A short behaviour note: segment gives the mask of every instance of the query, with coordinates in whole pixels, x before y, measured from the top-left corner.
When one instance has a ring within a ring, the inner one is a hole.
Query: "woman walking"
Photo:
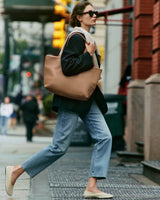
[[[107,110],[107,106],[104,98],[98,86],[97,86],[91,97],[86,101],[81,101],[54,95],[53,105],[53,109],[58,112],[58,116],[53,138],[53,143],[37,153],[20,165],[16,166],[8,166],[6,169],[6,190],[9,195],[12,195],[14,185],[16,180],[25,170],[31,177],[35,176],[62,156],[63,156],[69,147],[72,135],[75,130],[78,118],[79,116],[83,120],[87,127],[91,136],[94,140],[95,144],[92,157],[88,183],[83,195],[86,198],[112,198],[113,195],[102,192],[97,187],[97,180],[106,178],[110,157],[112,141],[112,137],[104,119],[103,115]],[[61,55],[62,70],[65,75],[70,76],[89,70],[95,65],[100,67],[99,56],[99,52],[94,40],[90,34],[89,35],[90,28],[96,24],[96,18],[98,13],[95,11],[91,3],[85,1],[77,4],[74,8],[71,17],[70,24],[74,29],[74,33],[66,44]],[[86,38],[87,42],[80,36],[77,32],[83,35],[82,36]]]

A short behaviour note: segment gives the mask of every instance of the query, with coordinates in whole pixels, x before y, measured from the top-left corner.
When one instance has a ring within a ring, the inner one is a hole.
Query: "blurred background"
[[[44,58],[46,54],[58,54],[62,47],[67,34],[73,30],[68,24],[68,21],[73,8],[78,1],[74,0],[61,0],[57,1],[51,0],[17,1],[5,0],[1,0],[0,7],[0,57],[0,75],[1,85],[0,92],[2,96],[9,95],[16,96],[21,90],[24,95],[32,91],[33,93],[40,92],[46,93],[43,87],[43,68]],[[108,1],[100,0],[99,2],[91,0],[91,2],[99,12],[110,10],[116,10],[112,13],[103,13],[97,20],[97,24],[91,31],[97,42],[102,55],[102,67],[104,68],[103,81],[103,89],[104,93],[117,93],[121,76],[124,72],[126,66],[131,64],[132,58],[132,23],[133,13],[131,8],[130,13],[124,14],[127,11],[123,9],[124,7],[133,5],[133,0],[123,1],[115,1],[117,0]],[[122,57],[122,52],[127,47],[126,55]],[[126,32],[126,38],[124,38],[123,30]],[[121,10],[116,11],[117,8],[122,8]],[[125,42],[126,47],[122,45]]]
[[[137,152],[137,145],[141,147],[146,159],[160,160],[159,134],[160,126],[160,108],[159,104],[160,98],[160,14],[160,0],[98,0],[91,0],[95,8],[99,13],[96,26],[91,29],[91,34],[95,37],[102,56],[101,64],[103,69],[102,82],[102,89],[109,107],[109,111],[105,117],[108,124],[114,137],[120,137],[124,139],[122,147],[118,147],[130,151]],[[43,87],[43,71],[44,59],[46,54],[52,54],[57,55],[62,47],[67,34],[71,32],[72,28],[68,24],[69,18],[73,8],[78,1],[72,0],[0,0],[0,99],[7,95],[12,97],[13,99],[19,95],[23,96],[30,94],[35,96],[40,95],[42,99],[44,108],[44,115],[48,117],[54,117],[55,113],[51,112],[51,103],[53,96]]]

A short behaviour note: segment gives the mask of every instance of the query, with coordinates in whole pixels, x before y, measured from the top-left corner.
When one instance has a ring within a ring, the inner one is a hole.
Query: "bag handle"
[[[87,43],[87,41],[85,37],[79,32],[74,32],[70,34],[66,40],[59,54],[60,55],[61,55],[66,44],[67,46],[68,44],[68,43],[70,39],[74,34],[78,34],[79,35],[84,39],[85,43]]]
[[[73,35],[77,34],[81,36],[85,42],[86,44],[87,42],[87,41],[85,37],[79,32],[75,32],[71,33],[67,39],[66,45],[68,45],[68,43],[70,39]]]

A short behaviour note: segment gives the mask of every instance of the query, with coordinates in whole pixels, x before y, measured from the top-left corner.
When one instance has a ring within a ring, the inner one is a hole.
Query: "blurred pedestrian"
[[[118,92],[119,95],[123,95],[127,96],[128,86],[131,80],[131,65],[127,65],[127,66],[122,77],[121,78],[119,85]],[[127,107],[126,105],[127,101],[125,100],[123,101],[123,105],[124,115],[126,116]]]
[[[132,69],[131,65],[127,65],[127,66],[122,77],[121,78],[119,85],[118,92],[119,95],[124,95],[126,98],[123,102],[123,115],[125,128],[124,133],[124,141],[122,140],[121,142],[123,147],[126,144],[124,144],[126,140],[127,125],[126,121],[127,115],[127,99],[128,86],[131,80],[131,69]],[[120,143],[120,138],[119,141]]]
[[[10,117],[13,112],[13,106],[10,102],[10,98],[8,96],[4,98],[4,102],[1,103],[0,108],[0,134],[2,134],[7,135],[8,127],[8,121]]]
[[[20,124],[21,122],[20,108],[20,107],[22,103],[23,95],[22,96],[22,91],[20,91],[16,96],[14,100],[15,105],[17,106],[16,113],[17,123]]]
[[[45,129],[45,127],[43,123],[44,119],[44,109],[43,100],[43,96],[40,94],[38,94],[37,93],[36,98],[38,104],[39,112],[39,119],[38,128],[43,129]]]
[[[12,195],[14,183],[19,176],[25,171],[32,177],[36,176],[39,173],[58,159],[65,154],[70,144],[72,135],[74,133],[79,117],[83,120],[87,127],[90,134],[95,142],[91,163],[89,178],[87,186],[83,195],[86,198],[112,198],[113,195],[102,192],[97,187],[97,180],[106,178],[106,176],[109,164],[112,142],[112,138],[110,132],[103,116],[103,113],[107,112],[107,107],[105,99],[98,86],[97,86],[91,97],[86,101],[80,101],[59,96],[54,95],[53,105],[53,109],[58,111],[58,116],[53,138],[53,143],[40,151],[34,155],[29,159],[20,165],[16,166],[8,166],[6,169],[6,190],[9,195]],[[61,57],[62,68],[65,75],[71,76],[88,70],[96,66],[100,67],[99,54],[94,38],[89,33],[91,27],[96,24],[97,13],[91,3],[85,1],[77,4],[74,8],[71,16],[70,25],[75,28],[73,31],[82,33],[81,34],[86,38],[87,42],[78,34],[73,34],[64,48]]]
[[[15,129],[16,127],[17,121],[16,110],[17,112],[17,107],[13,102],[13,111],[11,115],[10,114],[9,122],[9,126],[10,130],[11,128]]]
[[[18,106],[19,105],[15,104],[15,99],[13,96],[11,99],[11,102],[13,106],[13,111],[11,115],[10,114],[9,123],[9,127],[11,130],[11,128],[15,129],[17,124],[17,118]]]
[[[40,114],[39,112],[40,116],[40,118],[43,122],[44,114],[44,109],[43,100],[43,96],[41,94],[37,94],[39,95],[36,95],[36,99],[38,104],[39,110]]]
[[[23,120],[26,127],[26,137],[28,142],[32,142],[33,130],[34,127],[38,118],[39,111],[37,102],[31,97],[33,96],[27,95],[26,97],[26,101],[21,105],[20,109],[22,112]]]

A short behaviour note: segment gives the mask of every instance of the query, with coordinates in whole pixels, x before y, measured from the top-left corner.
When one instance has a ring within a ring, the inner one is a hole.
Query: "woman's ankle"
[[[86,191],[92,192],[96,192],[95,193],[99,191],[97,187],[97,179],[93,177],[90,177],[86,188]]]
[[[19,166],[14,166],[12,173],[12,175],[11,184],[14,185],[17,179],[24,171],[21,166],[22,165],[17,165]]]

